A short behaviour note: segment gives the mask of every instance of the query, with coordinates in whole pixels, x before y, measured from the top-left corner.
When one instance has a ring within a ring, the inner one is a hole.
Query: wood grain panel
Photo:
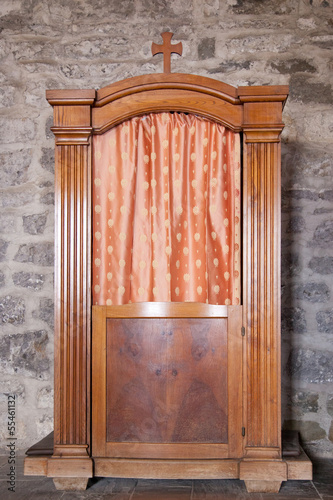
[[[143,91],[138,94],[132,94],[126,95],[101,107],[95,107],[93,110],[92,122],[95,135],[103,133],[112,127],[133,116],[133,109],[135,109],[135,115],[140,115],[152,112],[173,111],[195,113],[218,122],[230,128],[234,131],[240,131],[242,123],[242,107],[233,105],[227,101],[208,94],[204,94],[196,90],[170,89],[159,89],[152,91]]]
[[[159,443],[227,443],[227,320],[206,318],[202,319],[139,319],[116,319],[107,321],[107,441]]]
[[[90,328],[90,309],[91,305],[90,294],[90,188],[91,184],[89,146],[73,145],[57,146],[56,159],[56,238],[55,312],[55,445],[68,444],[87,444],[87,391],[88,385],[87,356],[89,356]]]
[[[244,301],[244,322],[247,332],[246,418],[247,422],[246,431],[247,449],[252,447],[277,448],[279,457],[281,453],[280,420],[280,145],[276,143],[250,143],[244,145],[245,152],[243,205],[244,229],[243,237],[244,279],[243,297]],[[272,455],[269,449],[268,456]]]
[[[203,94],[208,94],[235,104],[239,104],[236,88],[222,82],[209,78],[196,75],[171,73],[173,74],[148,74],[134,77],[114,83],[97,91],[97,97],[95,106],[101,107],[110,102],[123,97],[125,95],[136,94],[148,91],[152,92],[156,90],[163,89],[194,90]]]
[[[228,444],[200,443],[163,443],[163,445],[159,445],[155,443],[114,443],[108,442],[106,445],[106,456],[117,458],[129,458],[156,459],[225,459],[229,458],[229,448]]]
[[[228,306],[222,305],[217,305],[194,302],[139,302],[122,305],[105,306],[105,313],[107,318],[159,318],[163,317],[174,318],[211,318],[213,317],[220,318],[228,316]]]
[[[100,476],[109,477],[159,479],[231,479],[239,477],[239,464],[237,460],[145,460],[96,458],[94,461],[95,467],[95,475]]]

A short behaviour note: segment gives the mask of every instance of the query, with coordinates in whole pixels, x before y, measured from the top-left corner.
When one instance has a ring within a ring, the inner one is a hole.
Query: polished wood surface
[[[223,318],[216,319],[210,318],[162,318],[150,319],[107,319],[107,442],[185,443],[227,443],[227,320]]]
[[[238,477],[239,473],[239,464],[237,460],[197,460],[193,459],[187,460],[147,460],[133,459],[135,460],[123,459],[95,458],[95,472],[96,476],[114,477],[125,478],[130,477],[152,479],[232,479]]]
[[[54,442],[54,456],[58,457],[63,455],[84,456],[88,457],[89,428],[90,384],[89,380],[90,374],[87,361],[90,355],[90,322],[91,310],[90,281],[91,239],[90,235],[91,219],[91,169],[90,136],[91,132],[90,119],[90,107],[93,101],[92,91],[80,91],[76,94],[72,91],[67,92],[57,91],[55,100],[53,91],[48,91],[48,97],[54,105],[54,131],[56,138],[55,177],[55,301],[55,379]]]
[[[183,55],[182,54],[183,47],[181,42],[175,44],[171,44],[171,40],[174,34],[170,32],[165,32],[161,34],[163,40],[163,44],[159,44],[153,43],[151,47],[152,53],[153,56],[162,53],[163,55],[163,61],[164,73],[171,73],[171,53],[175,53],[179,55]]]
[[[243,274],[244,283],[243,290],[244,322],[247,336],[246,365],[247,372],[245,396],[247,402],[245,407],[247,424],[246,449],[246,456],[272,458],[281,456],[281,425],[280,408],[281,400],[280,387],[281,383],[280,374],[280,159],[280,146],[275,142],[266,144],[249,143],[244,145],[245,157],[243,173]]]
[[[242,306],[217,306],[195,303],[137,303],[120,306],[93,306],[92,375],[93,390],[92,412],[92,444],[93,456],[137,458],[227,458],[242,456],[242,371],[235,368],[242,355]],[[214,311],[214,317],[208,317],[210,311]],[[117,320],[116,312],[122,319]]]

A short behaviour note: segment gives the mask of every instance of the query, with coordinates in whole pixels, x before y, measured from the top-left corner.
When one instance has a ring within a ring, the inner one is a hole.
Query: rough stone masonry
[[[8,392],[17,394],[17,443],[21,451],[50,432],[53,426],[53,323],[54,139],[51,132],[52,110],[45,98],[45,90],[52,88],[100,88],[118,80],[137,75],[162,71],[161,57],[151,58],[150,47],[152,41],[160,43],[160,32],[174,31],[174,41],[183,41],[184,57],[172,56],[173,72],[193,73],[214,78],[235,86],[290,84],[290,96],[285,107],[282,152],[282,316],[283,419],[285,428],[298,429],[308,452],[316,456],[333,456],[333,174],[333,107],[332,96],[333,0],[157,0],[2,0],[0,6],[0,162],[1,166],[0,263],[0,412],[5,413]],[[5,447],[6,432],[5,418],[0,418],[0,446]]]

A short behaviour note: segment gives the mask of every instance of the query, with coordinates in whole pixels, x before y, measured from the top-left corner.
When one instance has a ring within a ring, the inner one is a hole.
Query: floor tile
[[[313,467],[313,483],[317,489],[320,495],[333,496],[333,459],[319,459],[314,462]]]
[[[139,480],[131,500],[174,500],[191,500],[192,488],[192,481],[180,480]]]
[[[15,488],[15,492],[9,491],[7,483],[4,481],[0,481],[0,496],[1,500],[36,500],[57,499],[61,499],[63,492],[57,492],[53,484],[52,480],[45,480],[37,482],[27,481],[16,481]]]
[[[233,499],[237,499],[241,500],[249,498],[249,499],[254,497],[247,492],[244,482],[239,480],[233,480],[227,479],[229,480],[201,480],[203,481],[195,480],[194,483],[193,493],[192,500],[217,500],[222,498]],[[259,496],[257,493],[257,499]]]
[[[316,490],[311,481],[295,481],[291,480],[282,483],[281,488],[279,494],[281,498],[284,496],[287,498],[307,498],[311,499],[316,498],[320,498]]]

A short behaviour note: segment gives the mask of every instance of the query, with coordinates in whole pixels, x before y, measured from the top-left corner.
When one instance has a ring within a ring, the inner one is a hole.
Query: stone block
[[[215,38],[205,38],[200,41],[200,42],[198,46],[198,56],[199,60],[204,60],[215,57]]]
[[[5,207],[21,207],[30,203],[31,203],[35,196],[36,192],[36,188],[33,186],[29,186],[23,185],[22,187],[16,188],[8,188],[4,190],[0,189],[0,206]]]
[[[16,218],[14,215],[5,213],[1,212],[3,213],[0,213],[0,233],[13,233],[17,232],[17,227]]]
[[[271,68],[277,71],[282,74],[290,75],[296,73],[305,72],[310,73],[314,73],[318,70],[311,63],[305,59],[299,58],[292,58],[294,59],[283,60],[275,63],[275,62],[271,63]]]
[[[319,274],[324,275],[333,274],[333,257],[329,256],[325,256],[323,257],[312,257],[311,261],[309,263],[309,268],[315,272]]]
[[[21,287],[31,290],[37,291],[42,289],[45,282],[45,276],[40,274],[28,272],[19,272],[13,274],[12,278],[15,285]]]
[[[313,241],[310,243],[314,246],[318,246],[324,248],[331,248],[333,240],[333,220],[329,219],[324,221],[317,226],[314,232]]]
[[[40,214],[36,214],[25,216],[22,217],[23,221],[23,228],[24,232],[33,235],[39,234],[43,234],[45,227],[48,213],[47,212]]]
[[[35,138],[36,128],[34,121],[32,119],[26,118],[19,119],[15,118],[1,117],[0,120],[0,134],[1,140],[3,144],[18,143],[28,143]]]
[[[0,298],[0,323],[6,323],[15,325],[19,325],[24,323],[25,319],[25,303],[23,299],[14,297],[8,295]]]
[[[14,86],[10,85],[7,84],[7,85],[0,87],[0,108],[8,108],[14,105],[16,88]]]
[[[37,407],[40,408],[52,408],[53,406],[53,400],[54,396],[53,394],[54,392],[52,387],[50,386],[46,386],[48,387],[44,387],[37,392]]]
[[[138,14],[143,15],[146,19],[147,15],[150,19],[155,19],[159,20],[163,17],[170,17],[175,20],[179,19],[179,24],[183,24],[186,19],[192,18],[193,12],[193,7],[192,2],[184,3],[183,0],[175,0],[171,1],[165,0],[143,0],[140,2],[138,2]],[[127,10],[132,2],[128,0],[124,2],[127,6]],[[204,3],[216,3],[216,0],[209,0],[209,2]],[[130,10],[131,15],[135,12],[132,7]],[[157,39],[155,43],[160,43]]]
[[[298,391],[293,394],[291,398],[292,403],[293,407],[299,409],[302,414],[310,412],[317,413],[319,408],[318,400],[319,398],[319,394],[310,392],[302,391]]]
[[[286,430],[294,430],[299,432],[302,440],[309,442],[318,440],[322,439],[326,437],[326,433],[324,429],[320,426],[318,422],[311,421],[289,420],[284,422],[283,427]]]
[[[55,161],[54,152],[54,148],[42,148],[41,166],[45,169],[53,174],[54,174]]]
[[[233,60],[227,61],[226,61],[219,64],[219,66],[209,69],[208,74],[227,73],[235,71],[239,71],[243,69],[245,70],[249,70],[253,64],[251,61],[247,61],[239,62]]]
[[[281,260],[281,273],[283,277],[288,278],[295,276],[299,274],[301,270],[301,267],[298,254],[287,251],[283,251],[282,253]]]
[[[322,333],[333,333],[333,309],[330,310],[322,311],[317,312],[316,317],[316,319],[318,327],[318,331]]]
[[[55,138],[54,137],[54,135],[52,131],[51,132],[51,127],[53,127],[53,115],[52,115],[47,118],[45,126],[45,135],[47,139]],[[48,150],[51,148],[42,148],[42,151],[44,155],[44,149]],[[54,164],[52,170],[54,171]],[[42,162],[41,162],[42,164],[44,163]],[[49,153],[48,156],[49,158]]]
[[[327,35],[315,35],[310,38],[310,42],[316,46],[322,49],[332,50],[333,46],[333,35],[325,34]]]
[[[281,328],[282,332],[293,333],[305,333],[307,330],[307,324],[305,315],[305,311],[299,307],[282,307],[281,324]]]
[[[0,338],[0,364],[4,372],[10,374],[21,374],[25,376],[31,376],[35,378],[42,379],[48,378],[49,374],[50,363],[47,354],[46,349],[48,342],[48,334],[43,330],[38,331],[29,331],[22,334],[7,335]]]
[[[303,115],[302,119],[302,123],[304,130],[302,135],[302,139],[306,142],[311,143],[318,145],[322,143],[324,149],[328,148],[328,144],[329,145],[333,143],[332,111],[328,104],[327,109],[323,109],[322,110],[323,106],[317,108],[311,109],[311,107],[307,107],[307,112]],[[332,97],[331,100],[332,103]]]
[[[314,211],[314,215],[319,215],[324,214],[333,213],[333,209],[327,208],[321,207],[323,208],[316,208]]]
[[[319,198],[326,201],[333,201],[333,190],[325,190],[319,193]]]
[[[9,243],[6,241],[2,239],[0,239],[0,262],[4,261],[6,258],[6,254]]]
[[[327,399],[327,411],[330,416],[333,417],[333,395],[329,395]]]
[[[18,151],[10,152],[4,152],[0,154],[1,185],[2,188],[23,184],[28,181],[28,171],[31,161],[31,157],[32,153],[31,149],[19,149]]]
[[[302,75],[292,75],[289,83],[290,87],[290,92],[289,97],[290,99],[300,103],[309,103],[328,104],[332,104],[332,89],[331,85],[320,82],[312,82],[308,76]]]
[[[52,299],[44,298],[42,298],[39,303],[39,309],[34,311],[32,316],[46,322],[51,329],[55,328],[54,327],[54,303]]]
[[[40,202],[43,204],[50,205],[54,205],[55,203],[55,195],[54,191],[50,191],[40,197]]]
[[[298,2],[295,0],[280,0],[278,3],[274,0],[228,0],[228,8],[230,12],[237,14],[246,14],[254,16],[259,15],[284,15],[291,14],[296,12],[298,8]]]
[[[288,195],[289,199],[298,200],[304,200],[302,199],[308,200],[315,201],[319,199],[319,197],[318,192],[307,189],[290,189],[283,194]]]
[[[18,397],[20,402],[24,401],[25,399],[25,386],[18,381],[14,379],[14,381],[12,378],[3,380],[3,377],[0,381],[0,402],[7,403],[7,400],[8,394],[15,394],[16,397]]]
[[[0,272],[0,288],[4,287],[5,285],[5,276],[3,272]]]
[[[288,233],[301,233],[305,228],[305,221],[304,217],[300,216],[291,216],[286,229],[287,234]]]
[[[296,379],[306,383],[315,384],[329,384],[333,382],[333,356],[331,352],[325,351],[314,350],[307,348],[295,348],[290,353],[287,364],[287,369],[290,375]]]
[[[244,37],[241,36],[226,40],[225,46],[229,56],[232,55],[238,55],[241,53],[257,54],[263,52],[267,52],[278,53],[287,51],[293,43],[294,40],[294,36],[290,34],[285,34],[284,36],[269,34],[260,34],[256,35],[251,35]]]
[[[26,244],[20,245],[19,249],[14,258],[15,261],[25,263],[31,263],[42,266],[54,266],[54,244],[51,242],[44,242],[42,243],[30,244]]]
[[[44,415],[43,417],[39,419],[36,423],[37,431],[37,435],[39,439],[43,438],[55,429],[54,428],[53,418],[48,415]]]
[[[293,293],[296,298],[300,300],[305,300],[310,302],[315,303],[327,302],[330,297],[330,289],[327,284],[323,282],[322,283],[311,282],[297,286],[294,290]]]
[[[326,187],[333,176],[332,148],[327,147],[324,149],[302,144],[298,142],[294,143],[282,143],[282,172],[281,181],[284,189],[293,189],[290,195],[297,199],[301,199],[317,200],[319,197],[318,191]]]
[[[298,18],[296,23],[298,28],[302,30],[312,30],[316,28],[317,26],[316,22],[314,18]]]

